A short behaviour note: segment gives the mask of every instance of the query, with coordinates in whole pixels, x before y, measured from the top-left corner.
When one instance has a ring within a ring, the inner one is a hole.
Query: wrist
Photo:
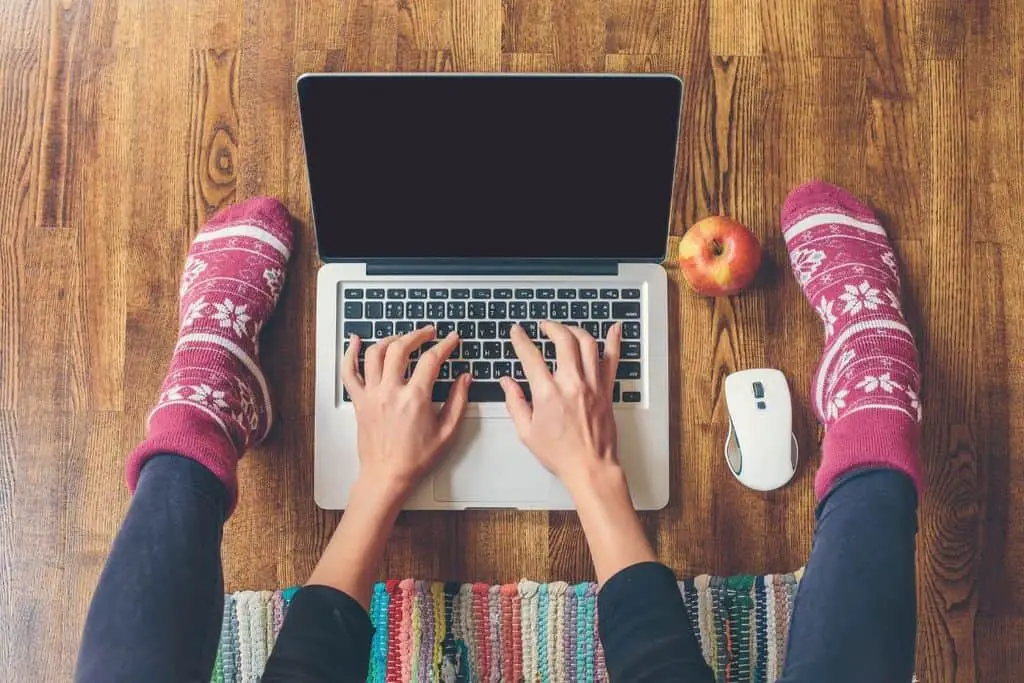
[[[397,513],[405,502],[411,489],[399,482],[387,477],[379,477],[361,473],[352,487],[348,509],[350,510],[355,507],[389,513]]]
[[[578,507],[592,499],[610,501],[629,499],[628,485],[623,470],[617,462],[609,460],[598,460],[577,469],[565,481],[566,486]]]

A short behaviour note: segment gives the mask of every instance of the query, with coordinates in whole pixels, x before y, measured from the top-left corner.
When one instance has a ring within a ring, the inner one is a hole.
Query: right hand
[[[573,494],[599,471],[618,470],[616,429],[612,407],[612,395],[620,352],[621,324],[617,323],[608,331],[602,359],[595,339],[582,329],[547,321],[541,323],[541,329],[556,345],[557,372],[551,375],[539,351],[519,325],[512,327],[511,338],[532,392],[532,404],[526,400],[521,387],[508,376],[501,378],[507,408],[521,439],[543,465],[559,478]]]

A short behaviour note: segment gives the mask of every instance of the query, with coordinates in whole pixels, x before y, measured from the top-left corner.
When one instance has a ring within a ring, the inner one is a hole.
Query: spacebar
[[[469,401],[478,403],[499,402],[505,402],[505,396],[500,384],[496,382],[475,381],[470,384],[469,395]],[[433,402],[443,402],[447,400],[449,392],[454,383],[446,381],[436,381],[433,388],[432,397]],[[519,382],[527,399],[531,397],[528,384],[524,382]]]

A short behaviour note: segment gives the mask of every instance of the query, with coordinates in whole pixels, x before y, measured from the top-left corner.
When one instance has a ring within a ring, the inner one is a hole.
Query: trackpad
[[[549,499],[554,478],[536,459],[520,441],[510,420],[506,418],[465,419],[449,455],[434,474],[434,498],[442,502],[457,502],[486,507],[515,507],[520,504],[538,503]]]

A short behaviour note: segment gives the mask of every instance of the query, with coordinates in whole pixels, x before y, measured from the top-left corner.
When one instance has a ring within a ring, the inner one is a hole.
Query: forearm
[[[633,506],[624,474],[619,466],[602,463],[593,469],[580,473],[578,478],[569,484],[591,552],[599,584],[603,585],[610,577],[629,566],[642,562],[656,561],[655,555]]]
[[[386,487],[380,487],[360,479],[353,488],[348,507],[316,567],[306,584],[330,586],[347,594],[357,601],[364,609],[368,609],[375,572],[383,556],[385,546],[401,506],[402,496]]]

